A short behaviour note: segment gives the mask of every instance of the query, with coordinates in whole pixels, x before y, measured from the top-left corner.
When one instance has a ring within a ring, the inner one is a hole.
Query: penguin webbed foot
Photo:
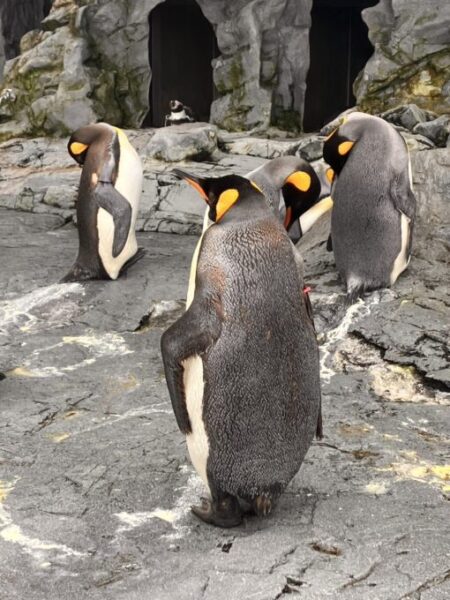
[[[145,248],[139,247],[134,255],[129,259],[125,262],[120,271],[120,275],[123,275],[128,269],[131,266],[137,262],[142,258],[145,256],[146,252]]]
[[[235,527],[241,524],[243,516],[238,501],[234,496],[228,495],[219,500],[212,500],[202,497],[201,499],[201,505],[191,507],[192,512],[201,520],[209,524],[223,528],[230,528]]]
[[[99,277],[94,274],[90,271],[83,269],[76,265],[58,282],[61,283],[67,283],[76,282],[87,281],[95,279],[99,279]]]

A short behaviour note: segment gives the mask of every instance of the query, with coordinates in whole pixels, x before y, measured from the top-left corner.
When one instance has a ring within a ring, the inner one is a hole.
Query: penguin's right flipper
[[[112,215],[114,222],[114,236],[112,254],[114,259],[121,253],[127,241],[131,225],[132,209],[130,204],[111,183],[105,182],[99,182],[95,190],[94,195],[98,205]]]
[[[161,349],[167,385],[171,399],[177,423],[182,433],[187,434],[192,431],[189,416],[187,411],[183,377],[184,370],[183,361],[195,355],[201,356],[219,337],[221,329],[221,323],[215,308],[216,300],[207,296],[202,296],[201,291],[197,290],[194,300],[187,311],[168,329],[164,333],[161,339]]]

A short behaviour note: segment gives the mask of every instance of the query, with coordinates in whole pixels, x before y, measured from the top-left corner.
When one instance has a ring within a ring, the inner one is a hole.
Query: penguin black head
[[[288,156],[274,159],[247,175],[250,180],[260,187],[265,194],[269,203],[282,221],[294,244],[301,236],[298,225],[298,220],[300,216],[311,208],[319,199],[321,188],[320,180],[314,170],[308,162],[298,157]]]
[[[105,124],[98,123],[98,124],[89,125],[81,128],[74,132],[68,142],[68,152],[80,166],[83,166],[86,159],[87,153],[90,145],[106,132],[110,132],[106,128]]]
[[[320,180],[312,167],[306,161],[301,170],[296,170],[287,177],[281,189],[282,194],[285,206],[284,226],[288,232],[300,216],[312,207],[319,199],[321,188]]]
[[[350,152],[358,138],[358,124],[352,120],[353,115],[357,115],[359,113],[352,113],[347,117],[343,117],[340,123],[325,139],[323,150],[323,155],[324,159],[331,167],[327,172],[327,177],[331,184],[336,174],[339,175],[346,162]]]
[[[231,175],[215,178],[202,178],[191,175],[179,169],[174,169],[172,172],[178,177],[187,181],[190,185],[196,189],[209,206],[209,219],[214,222],[219,222],[230,209],[235,205],[242,202],[250,197],[254,198],[257,195],[263,198],[262,192],[246,178],[236,175]]]
[[[184,108],[184,106],[180,101],[176,100],[171,100],[169,104],[171,112],[181,112]]]

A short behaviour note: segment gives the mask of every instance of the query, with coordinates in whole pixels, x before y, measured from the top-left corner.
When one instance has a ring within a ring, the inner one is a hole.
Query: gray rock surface
[[[425,136],[432,140],[437,147],[445,147],[450,134],[450,116],[444,115],[432,121],[417,124],[413,131]]]
[[[146,154],[151,158],[169,162],[174,162],[186,160],[208,160],[217,148],[217,128],[213,125],[206,123],[185,123],[187,124],[175,125],[158,129],[152,137],[146,149]]]
[[[61,216],[0,210],[1,269],[0,274],[1,435],[0,454],[0,574],[3,595],[10,600],[60,600],[64,598],[126,600],[226,600],[286,598],[372,600],[412,599],[441,600],[449,593],[450,513],[448,413],[450,401],[438,362],[447,339],[435,339],[443,330],[442,306],[448,306],[447,290],[443,284],[446,267],[440,239],[448,235],[448,223],[442,219],[440,202],[449,202],[441,187],[428,179],[428,193],[419,196],[420,209],[414,259],[393,290],[374,294],[342,315],[343,294],[330,254],[324,250],[329,227],[326,217],[302,239],[301,246],[320,341],[325,439],[314,443],[299,474],[295,477],[272,516],[264,520],[249,518],[242,527],[227,531],[206,526],[195,519],[188,509],[204,491],[190,464],[170,406],[159,351],[160,333],[182,310],[195,237],[140,233],[137,241],[148,250],[146,256],[116,282],[54,285],[73,262],[77,247],[76,231]],[[415,166],[419,185],[433,162],[447,170],[448,151],[418,152]],[[244,156],[240,169],[248,169]]]
[[[354,86],[357,102],[364,111],[376,113],[404,104],[414,103],[420,107],[440,114],[449,112],[450,88],[450,4],[445,0],[381,0],[375,6],[363,10],[362,15],[369,28],[369,38],[374,48],[374,52]]]
[[[66,151],[67,140],[37,138],[32,140],[18,139],[0,143],[0,207],[57,215],[68,221],[73,219],[80,172],[79,168]],[[130,140],[136,148],[142,159],[144,171],[144,184],[137,224],[138,230],[188,234],[199,234],[203,220],[204,205],[198,194],[188,185],[180,181],[171,174],[172,166],[148,156],[148,147],[153,141],[153,130],[127,131]],[[214,157],[214,162],[183,162],[182,168],[199,176],[210,174],[214,168],[215,175],[236,173],[243,175],[261,165],[265,159],[225,154],[217,152]],[[214,126],[208,125],[202,129],[203,139],[210,139],[207,132],[215,130]],[[215,147],[215,138],[210,143],[210,147]],[[174,152],[178,151],[174,144]]]

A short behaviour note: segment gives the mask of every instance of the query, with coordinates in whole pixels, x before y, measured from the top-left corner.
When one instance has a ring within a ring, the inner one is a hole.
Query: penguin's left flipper
[[[333,250],[333,246],[331,233],[330,232],[328,239],[327,238],[326,249],[329,253],[330,252]]]
[[[114,236],[112,253],[114,259],[121,253],[125,246],[129,233],[132,215],[132,209],[130,204],[110,182],[99,182],[94,193],[98,206],[102,208],[112,215],[114,223]]]
[[[216,311],[216,304],[219,300],[207,295],[202,295],[201,289],[197,288],[195,297],[188,310],[168,329],[164,333],[161,339],[161,349],[167,385],[178,426],[182,433],[187,434],[192,431],[190,420],[187,411],[183,377],[184,372],[183,361],[195,355],[201,356],[219,337],[221,329],[221,323]]]

